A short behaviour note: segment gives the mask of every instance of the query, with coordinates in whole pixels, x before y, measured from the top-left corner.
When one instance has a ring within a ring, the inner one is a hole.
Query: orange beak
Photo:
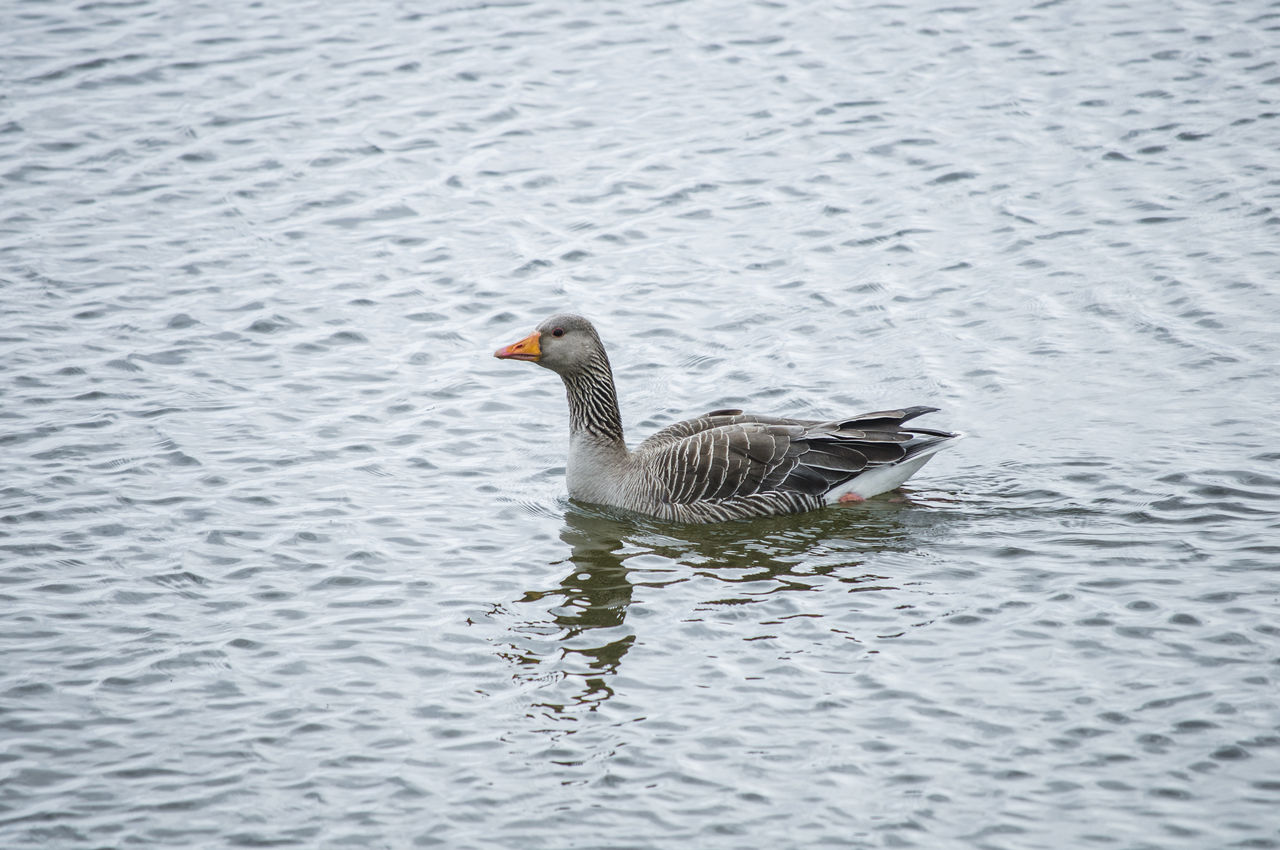
[[[514,359],[536,362],[541,358],[540,341],[540,331],[535,331],[526,338],[497,350],[493,356],[502,359]]]

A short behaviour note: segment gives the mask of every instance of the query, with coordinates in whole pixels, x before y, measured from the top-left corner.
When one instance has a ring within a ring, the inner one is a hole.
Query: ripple
[[[12,108],[0,126],[0,171],[9,181],[0,239],[5,330],[0,335],[0,622],[5,846],[438,844],[461,847],[641,843],[654,847],[952,843],[1211,846],[1270,843],[1278,789],[1264,771],[1274,748],[1277,526],[1275,216],[1267,202],[1275,169],[1266,18],[1252,9],[1007,7],[890,8],[665,6],[571,13],[547,4],[461,4],[406,15],[381,2],[355,9],[191,8],[162,3],[42,5],[11,27]],[[561,308],[593,315],[610,346],[628,431],[637,438],[687,414],[729,405],[811,417],[920,402],[974,437],[920,475],[907,499],[695,530],[609,513],[564,498],[564,393],[552,375],[492,362],[492,349]]]

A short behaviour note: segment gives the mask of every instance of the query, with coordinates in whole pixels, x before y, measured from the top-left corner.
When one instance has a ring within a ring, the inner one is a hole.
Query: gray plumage
[[[960,435],[903,424],[936,408],[918,406],[827,421],[803,420],[745,414],[740,410],[718,410],[665,427],[629,451],[625,444],[609,359],[594,327],[583,317],[563,313],[545,320],[530,337],[494,353],[499,358],[529,360],[557,372],[565,383],[570,415],[570,445],[567,475],[570,496],[585,501],[615,506],[669,520],[702,523],[806,511],[838,499],[843,493],[866,499],[896,487],[917,471],[935,452]]]

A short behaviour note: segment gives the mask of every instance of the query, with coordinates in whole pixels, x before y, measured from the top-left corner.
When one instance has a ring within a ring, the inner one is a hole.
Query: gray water
[[[972,6],[814,2],[569,3],[13,2],[0,16],[0,847],[874,848],[1276,848],[1280,835],[1280,8],[1275,2],[985,3]],[[971,434],[919,473],[905,498],[717,527],[669,525],[574,504],[565,497],[566,408],[556,376],[490,355],[562,308],[592,316],[611,351],[630,439],[714,407],[822,418],[914,403],[941,407],[925,424]]]

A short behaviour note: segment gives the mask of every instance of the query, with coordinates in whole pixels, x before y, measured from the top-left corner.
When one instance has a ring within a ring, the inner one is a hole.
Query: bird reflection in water
[[[593,710],[614,695],[610,682],[638,637],[625,620],[637,587],[660,587],[704,576],[731,585],[752,584],[751,593],[732,593],[703,601],[695,611],[756,603],[769,594],[790,591],[814,591],[834,580],[850,585],[849,591],[898,591],[898,587],[886,577],[859,571],[864,554],[916,548],[919,529],[901,521],[902,505],[861,506],[857,511],[833,510],[709,526],[672,525],[574,502],[567,507],[560,537],[569,546],[568,569],[556,588],[526,591],[513,613],[535,609],[541,614],[517,624],[506,656],[522,668],[519,676],[540,689],[544,698],[535,705],[555,716]],[[762,592],[759,582],[772,583]]]
[[[561,539],[571,547],[567,563],[572,567],[554,590],[528,591],[518,602],[532,604],[540,603],[551,619],[525,623],[519,630],[523,638],[511,657],[527,667],[531,678],[546,679],[547,673],[537,667],[558,656],[556,678],[577,680],[581,690],[564,702],[541,702],[542,707],[559,713],[575,707],[592,709],[614,694],[608,680],[636,639],[624,623],[634,588],[628,577],[629,568],[624,564],[624,535],[635,528],[604,514],[568,509]]]

